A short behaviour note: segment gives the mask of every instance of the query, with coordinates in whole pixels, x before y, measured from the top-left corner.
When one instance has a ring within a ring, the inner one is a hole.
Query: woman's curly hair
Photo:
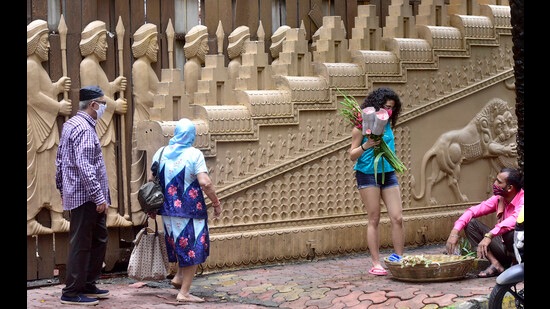
[[[391,126],[394,127],[396,123],[400,113],[402,105],[399,96],[396,92],[389,88],[385,87],[381,87],[374,90],[367,95],[364,100],[360,107],[363,109],[366,107],[371,106],[375,107],[376,111],[383,107],[388,100],[393,100],[395,103],[392,109],[391,122]]]

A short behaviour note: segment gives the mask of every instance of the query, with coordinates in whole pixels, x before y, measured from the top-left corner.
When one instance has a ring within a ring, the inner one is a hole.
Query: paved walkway
[[[328,259],[322,259],[291,264],[260,267],[240,270],[199,275],[194,280],[191,292],[195,295],[205,298],[205,303],[175,303],[177,290],[172,287],[169,279],[156,282],[140,282],[121,276],[113,277],[103,276],[98,285],[101,289],[110,289],[111,297],[100,301],[94,308],[140,309],[165,308],[230,308],[234,309],[277,308],[313,309],[332,308],[395,308],[422,309],[445,308],[475,308],[466,304],[485,302],[495,282],[495,278],[476,278],[470,274],[461,280],[424,283],[399,281],[392,278],[391,273],[387,276],[375,276],[368,273],[371,264],[369,255],[366,253]],[[76,306],[61,304],[59,299],[63,285],[57,284],[49,286],[27,289],[27,308],[72,308]],[[434,245],[405,250],[407,254],[441,254],[444,250],[444,245]],[[391,252],[382,251],[382,258],[387,257]]]

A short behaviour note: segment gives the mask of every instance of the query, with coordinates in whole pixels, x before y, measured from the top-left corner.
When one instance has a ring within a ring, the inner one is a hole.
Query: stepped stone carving
[[[412,11],[412,5],[409,4],[409,1],[401,0],[392,0],[390,5],[388,8],[388,15],[386,18],[386,25],[383,29],[383,34],[384,40],[392,38],[416,38],[416,26],[415,17]]]
[[[242,64],[239,70],[235,85],[235,89],[242,90],[255,90],[272,89],[273,80],[272,79],[271,68],[268,62],[268,55],[264,51],[264,41],[246,41],[243,46],[244,50],[242,56]]]
[[[326,62],[349,62],[350,57],[348,47],[348,42],[346,38],[346,31],[340,16],[323,16],[323,26],[318,29],[319,33],[317,38],[315,38],[315,49],[313,52],[313,61],[321,63]]]
[[[415,18],[417,27],[420,25],[447,26],[449,25],[449,16],[447,11],[447,7],[444,2],[444,0],[430,0],[421,2],[418,7],[418,13]]]
[[[312,56],[309,50],[304,27],[302,22],[301,28],[292,28],[286,31],[286,39],[283,43],[283,49],[279,56],[279,63],[273,66],[274,74],[285,75],[304,76],[308,76],[312,74]]]
[[[227,69],[224,65],[224,56],[222,52],[223,48],[223,42],[224,34],[222,25],[220,20],[216,32],[218,44],[218,53],[215,55],[206,55],[204,67],[202,69],[201,80],[198,80],[198,88],[194,95],[194,102],[198,105],[221,105],[225,103],[224,99],[230,95],[229,92],[232,91],[227,81],[228,76]]]
[[[376,5],[358,5],[358,15],[355,19],[355,26],[352,30],[352,37],[349,41],[349,47],[350,51],[363,50],[379,50],[382,46],[382,32],[379,26],[379,19],[376,13]]]

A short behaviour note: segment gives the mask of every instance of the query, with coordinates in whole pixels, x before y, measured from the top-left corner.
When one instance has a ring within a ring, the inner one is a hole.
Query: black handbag
[[[141,186],[138,192],[138,200],[143,211],[147,213],[156,211],[161,208],[164,202],[164,198],[163,189],[160,183],[158,167],[160,166],[160,162],[164,150],[164,146],[159,156],[158,164],[154,163],[152,168],[155,179],[147,182]]]

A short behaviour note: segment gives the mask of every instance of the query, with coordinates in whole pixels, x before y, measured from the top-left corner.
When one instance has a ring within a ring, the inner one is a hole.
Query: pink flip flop
[[[370,274],[378,276],[383,276],[387,275],[387,271],[386,270],[382,268],[372,267],[369,271]]]

